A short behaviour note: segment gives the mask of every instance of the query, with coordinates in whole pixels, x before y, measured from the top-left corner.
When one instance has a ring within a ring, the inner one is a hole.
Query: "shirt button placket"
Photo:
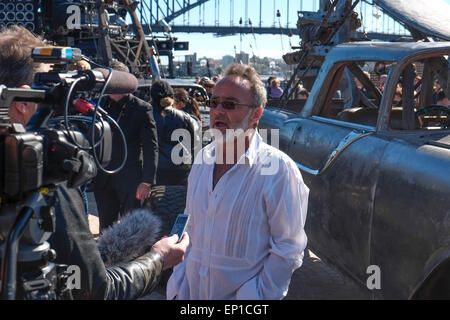
[[[217,194],[215,189],[210,195],[210,199],[206,219],[206,239],[205,237],[206,242],[204,246],[205,250],[205,255],[203,260],[203,264],[202,268],[205,269],[201,272],[205,278],[204,277],[205,284],[204,288],[206,288],[207,292],[205,292],[206,296],[205,298],[209,299],[211,294],[210,290],[211,264],[211,251],[212,247],[211,245],[213,240],[212,238],[214,226],[214,215],[216,211],[217,205],[215,199]]]

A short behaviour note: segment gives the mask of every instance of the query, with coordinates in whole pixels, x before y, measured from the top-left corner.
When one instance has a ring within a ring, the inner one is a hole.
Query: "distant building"
[[[197,53],[195,53],[191,55],[185,55],[185,62],[192,62],[194,64],[198,63],[197,62]]]
[[[235,59],[236,63],[241,63],[249,65],[249,54],[242,52],[238,54],[237,53]]]
[[[230,64],[231,64],[235,62],[235,58],[234,57],[230,55],[225,55],[227,56],[223,56],[222,61],[222,65],[225,70]]]

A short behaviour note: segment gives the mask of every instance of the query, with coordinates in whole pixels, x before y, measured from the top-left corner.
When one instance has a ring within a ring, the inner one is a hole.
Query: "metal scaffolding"
[[[267,1],[247,0],[243,1],[223,0],[144,0],[139,2],[138,13],[143,27],[146,32],[164,32],[160,22],[163,18],[171,27],[173,32],[202,33],[214,33],[220,35],[226,35],[243,33],[266,34],[297,34],[296,25],[299,11],[316,11],[320,6],[320,0],[305,1],[301,0],[279,0]],[[400,24],[384,13],[370,0],[364,0],[357,5],[356,10],[361,17],[363,24],[359,31],[362,33],[371,34],[379,39],[387,40],[393,37],[408,36],[409,32]],[[268,16],[268,12],[272,13],[272,22]]]

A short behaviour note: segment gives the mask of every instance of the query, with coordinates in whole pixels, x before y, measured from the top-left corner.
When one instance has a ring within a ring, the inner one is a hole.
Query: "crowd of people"
[[[265,88],[266,92],[267,99],[280,99],[286,89],[286,83],[282,81],[276,76],[270,76],[267,80]],[[289,99],[302,100],[306,100],[308,97],[310,92],[304,87],[301,81],[297,81],[294,86],[288,89]],[[201,78],[197,76],[194,83],[200,84],[206,91],[210,97],[213,89],[218,80],[220,80],[220,76],[215,76],[211,79],[207,77],[203,77]]]
[[[210,126],[218,132],[213,142],[195,155],[193,149],[201,134],[201,116],[196,99],[185,90],[173,89],[166,80],[158,80],[151,84],[151,101],[144,101],[132,94],[110,94],[102,106],[118,124],[125,138],[127,158],[122,169],[115,175],[98,174],[93,180],[91,186],[97,202],[101,232],[113,227],[119,219],[142,206],[143,201],[151,197],[153,185],[187,183],[187,196],[185,212],[191,216],[187,231],[179,239],[177,235],[162,238],[150,245],[148,252],[132,260],[113,265],[105,266],[96,241],[90,231],[81,188],[71,188],[65,183],[59,184],[44,197],[54,209],[56,221],[55,231],[49,240],[50,244],[57,252],[56,262],[80,267],[81,273],[81,288],[72,290],[73,299],[136,299],[151,292],[160,279],[162,271],[177,266],[168,283],[167,298],[174,299],[281,299],[286,295],[292,274],[301,264],[307,240],[304,230],[309,192],[293,160],[282,152],[266,144],[256,130],[267,100],[267,92],[256,71],[247,65],[231,65],[221,77],[198,79],[198,83],[204,87],[208,96],[206,103],[210,108]],[[31,88],[35,73],[51,71],[52,65],[34,62],[31,57],[32,48],[46,46],[44,40],[22,27],[13,25],[0,31],[0,83],[15,88]],[[9,122],[25,126],[38,109],[38,104],[34,102],[13,101],[9,109]],[[124,146],[117,129],[112,129],[112,158],[109,166],[117,167],[123,158]],[[189,133],[191,141],[173,141],[172,134],[176,129],[183,129]],[[173,162],[173,153],[181,144],[184,155],[191,157],[180,164]],[[117,61],[110,61],[114,70],[128,72],[128,67]],[[277,171],[272,174],[263,174],[267,162],[276,164]],[[90,69],[89,65],[82,63],[72,67],[78,70]],[[279,82],[274,81],[273,93],[279,97]],[[229,140],[226,130],[241,132]],[[242,141],[244,150],[237,147]]]
[[[443,89],[440,84],[437,78],[433,83],[432,104],[435,105],[450,106],[450,103]],[[387,71],[388,66],[380,63],[376,65],[375,69],[375,73],[378,74],[378,88],[382,94],[385,88],[386,81],[388,76]],[[419,96],[421,91],[422,83],[422,78],[418,73],[414,79],[413,86],[414,84],[414,92],[415,102],[418,106],[419,100]],[[403,90],[403,83],[401,78],[397,84],[394,92],[393,103],[395,106],[402,100]],[[416,67],[414,64],[412,66],[415,73],[416,71]],[[370,74],[367,74],[370,80]]]
[[[285,85],[278,77],[270,76],[267,80],[266,85],[267,99],[280,99],[282,96],[285,90],[288,90],[289,99],[302,100],[306,100],[308,97],[310,92],[304,87],[301,81],[294,82],[294,86],[287,89]],[[367,78],[373,80],[378,77],[378,88],[382,94],[385,88],[386,81],[388,76],[387,72],[389,67],[379,62],[375,67],[374,74],[377,76],[372,76],[369,72],[365,71],[363,72]],[[445,93],[438,80],[435,80],[433,84],[432,104],[436,105],[450,106],[449,99]],[[215,76],[212,80],[206,77],[201,78],[197,76],[196,82],[204,87],[208,94],[212,93],[212,89],[219,78],[219,76]],[[393,103],[394,105],[399,103],[402,99],[403,89],[401,79],[397,84],[394,94]],[[417,101],[421,88],[422,77],[417,75],[414,80],[414,94]],[[363,84],[355,77],[355,84],[357,88],[369,98],[371,98]],[[333,98],[341,98],[341,93],[339,89]]]

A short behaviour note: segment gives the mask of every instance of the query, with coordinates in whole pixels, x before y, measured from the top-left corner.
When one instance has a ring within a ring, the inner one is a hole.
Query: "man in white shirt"
[[[167,299],[282,299],[287,293],[292,274],[301,264],[307,239],[304,228],[309,190],[306,186],[296,165],[287,155],[263,142],[261,136],[255,130],[267,100],[264,86],[255,70],[249,66],[234,64],[227,69],[224,76],[216,85],[210,103],[210,126],[216,132],[214,142],[204,148],[197,154],[188,179],[188,189],[185,213],[190,215],[190,222],[187,229],[191,242],[183,262],[175,267],[167,286]]]

